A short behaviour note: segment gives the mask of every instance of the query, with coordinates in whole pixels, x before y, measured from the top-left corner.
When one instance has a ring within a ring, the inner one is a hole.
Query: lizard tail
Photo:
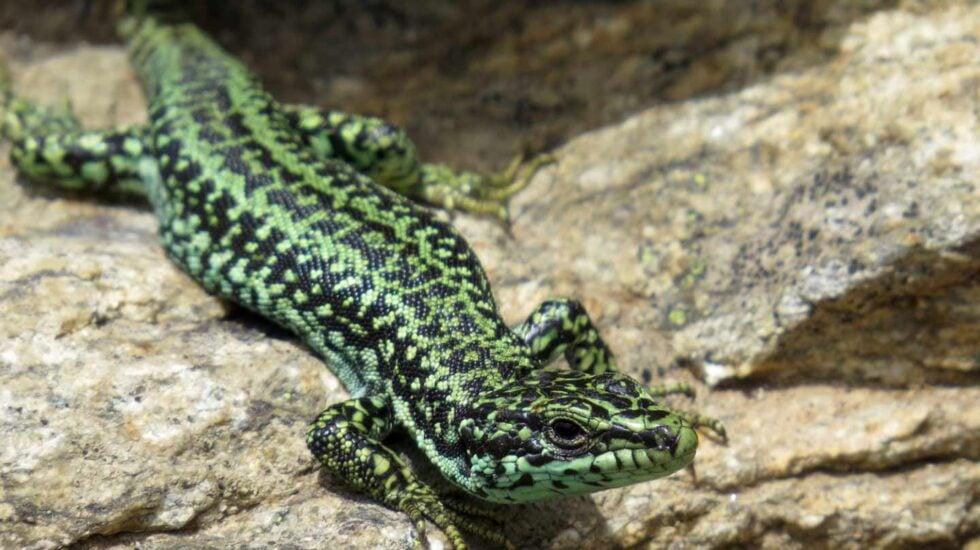
[[[118,21],[118,32],[122,37],[127,39],[135,33],[145,21],[152,19],[159,23],[168,24],[176,24],[189,20],[188,9],[188,2],[179,0],[117,0],[115,7],[115,14]]]
[[[9,63],[4,53],[0,50],[0,94],[7,93],[12,87],[12,81],[9,70]]]
[[[181,17],[185,16],[185,6],[188,3],[180,0],[117,0],[116,8],[118,15],[139,18],[150,16],[167,19],[174,17]]]
[[[10,77],[10,67],[7,61],[7,56],[0,52],[0,138],[4,138],[10,136],[10,130],[7,129],[8,124],[7,119],[10,114],[10,106],[14,99],[13,81]]]

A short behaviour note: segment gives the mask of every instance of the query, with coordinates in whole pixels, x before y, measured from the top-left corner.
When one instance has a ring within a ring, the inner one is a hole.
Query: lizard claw
[[[523,154],[519,154],[502,173],[488,175],[481,175],[470,171],[454,172],[445,166],[437,165],[423,165],[422,190],[422,198],[428,202],[449,209],[455,209],[476,214],[495,216],[505,227],[511,223],[506,203],[509,198],[527,186],[540,167],[556,162],[555,157],[549,154],[541,154],[526,162]]]

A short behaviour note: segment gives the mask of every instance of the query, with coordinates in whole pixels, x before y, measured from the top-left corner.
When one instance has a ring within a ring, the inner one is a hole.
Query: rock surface
[[[975,2],[813,2],[825,25],[795,44],[778,22],[794,13],[761,10],[766,24],[738,12],[721,26],[727,3],[706,3],[702,11],[670,8],[676,43],[691,46],[697,33],[712,48],[674,50],[683,69],[671,74],[661,106],[612,89],[613,102],[648,107],[618,123],[574,138],[556,151],[559,160],[514,201],[514,240],[490,222],[459,216],[455,220],[485,263],[507,320],[520,321],[532,304],[554,294],[582,297],[629,372],[640,378],[704,379],[696,407],[726,422],[731,442],[702,441],[695,480],[689,473],[588,497],[501,510],[510,536],[530,548],[680,547],[878,547],[980,545],[980,174],[980,43],[980,8]],[[208,296],[166,261],[155,240],[155,221],[137,205],[108,205],[31,188],[18,181],[3,151],[0,167],[0,468],[0,547],[201,548],[236,546],[405,548],[413,532],[406,518],[354,493],[316,467],[302,443],[305,425],[324,405],[346,396],[336,379],[289,336]],[[67,95],[83,121],[95,127],[142,120],[144,105],[121,48],[54,44],[0,31],[0,48],[13,58],[17,87],[28,97],[58,103]],[[521,30],[523,40],[546,44],[550,63],[590,56],[595,72],[603,51],[625,60],[616,73],[626,89],[652,77],[646,57],[622,49],[636,33],[633,23],[657,20],[642,3],[615,3],[586,34],[581,28],[603,3],[569,3],[562,13]],[[423,141],[432,130],[406,98],[394,115],[422,128],[422,145],[461,162],[485,150],[502,165],[512,152],[478,137],[469,151]],[[522,40],[510,37],[486,48],[479,67],[509,67]],[[545,134],[579,128],[566,119],[603,120],[617,109],[566,110]],[[748,71],[755,53],[774,43],[797,47],[765,70]],[[380,101],[395,83],[356,93],[361,105]],[[350,81],[312,90],[334,100],[350,91]],[[409,99],[431,77],[412,73]],[[854,4],[872,6],[853,16]]]

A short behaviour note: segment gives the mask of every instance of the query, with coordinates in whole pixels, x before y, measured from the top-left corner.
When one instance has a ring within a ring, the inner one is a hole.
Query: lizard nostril
[[[677,436],[666,426],[661,425],[655,428],[657,443],[658,441],[658,447],[662,449],[669,449],[676,445]]]
[[[679,434],[675,434],[668,426],[661,425],[652,429],[642,432],[641,437],[645,446],[649,448],[654,448],[662,450],[669,449],[675,449],[678,442]]]

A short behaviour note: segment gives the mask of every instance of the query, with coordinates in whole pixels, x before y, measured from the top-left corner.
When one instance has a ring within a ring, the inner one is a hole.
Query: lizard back
[[[158,25],[150,18],[130,38],[131,51],[150,100],[151,137],[159,173],[149,192],[159,219],[162,239],[169,256],[209,290],[234,301],[292,330],[325,359],[353,395],[380,392],[393,396],[418,395],[421,404],[395,403],[412,417],[445,418],[457,403],[469,400],[484,384],[497,383],[509,365],[530,365],[523,346],[500,319],[483,268],[464,239],[448,224],[436,219],[428,210],[379,185],[341,161],[317,158],[289,128],[281,108],[261,87],[250,72],[192,25]],[[497,366],[489,374],[484,367],[491,362]],[[410,431],[415,422],[405,418]]]

